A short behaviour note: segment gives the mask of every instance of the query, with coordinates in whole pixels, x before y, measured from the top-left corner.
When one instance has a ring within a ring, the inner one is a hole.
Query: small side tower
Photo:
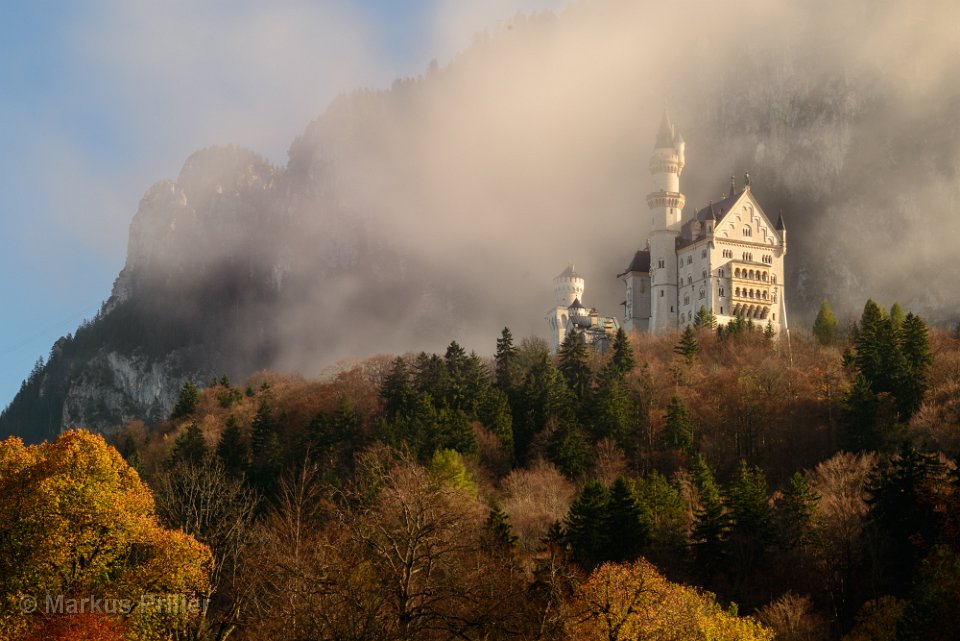
[[[676,245],[681,229],[681,214],[686,198],[680,191],[680,178],[685,162],[685,141],[664,112],[649,166],[652,179],[652,191],[646,196],[651,218],[650,239],[650,278],[651,282],[650,333],[657,334],[672,331],[678,327],[678,271]]]
[[[569,309],[575,302],[580,307],[585,287],[585,281],[575,270],[572,264],[554,278],[554,287],[556,307],[548,312],[546,319],[550,329],[551,345],[552,350],[556,352],[566,336],[570,314]]]

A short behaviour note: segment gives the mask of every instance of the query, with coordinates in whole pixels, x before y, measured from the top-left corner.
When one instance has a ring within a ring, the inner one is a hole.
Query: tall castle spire
[[[676,241],[680,234],[681,214],[686,199],[680,191],[679,181],[685,162],[685,143],[677,128],[665,112],[659,128],[649,167],[652,180],[652,191],[646,196],[651,218],[650,236],[651,318],[651,331],[655,333],[669,331],[677,327],[678,273],[676,250]]]

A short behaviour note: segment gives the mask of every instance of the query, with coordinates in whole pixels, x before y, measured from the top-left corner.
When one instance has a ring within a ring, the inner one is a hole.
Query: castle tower
[[[574,266],[570,265],[562,272],[554,278],[555,307],[548,312],[546,319],[550,329],[551,348],[555,353],[566,336],[571,306],[581,307],[581,304],[585,286],[585,281],[575,270]]]
[[[678,325],[678,271],[676,245],[681,229],[681,213],[686,199],[680,191],[679,178],[684,166],[685,144],[682,137],[664,113],[649,166],[652,179],[652,191],[646,196],[651,218],[650,245],[650,272],[651,286],[650,333],[657,334],[674,330]]]

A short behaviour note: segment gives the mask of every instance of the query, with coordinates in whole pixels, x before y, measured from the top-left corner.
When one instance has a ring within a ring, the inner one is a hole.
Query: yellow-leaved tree
[[[80,429],[63,432],[56,441],[27,447],[15,436],[0,443],[0,640],[28,638],[58,638],[58,630],[72,630],[70,638],[118,638],[141,641],[165,638],[203,614],[203,603],[197,598],[207,593],[211,551],[191,537],[162,527],[155,514],[153,496],[137,474],[102,437]],[[88,637],[77,631],[77,626],[101,631]]]
[[[750,617],[739,617],[726,611],[718,605],[712,594],[668,581],[647,560],[641,559],[635,562],[620,564],[608,563],[599,567],[579,586],[570,606],[571,638],[583,641],[772,641],[774,632]]]

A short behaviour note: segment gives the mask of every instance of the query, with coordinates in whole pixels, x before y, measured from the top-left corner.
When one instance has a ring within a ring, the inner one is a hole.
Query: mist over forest
[[[544,334],[543,314],[552,303],[551,278],[572,261],[586,278],[585,304],[618,315],[623,286],[615,277],[646,240],[647,163],[657,125],[665,108],[687,140],[687,164],[680,182],[691,211],[719,198],[744,172],[769,217],[782,210],[789,233],[786,288],[792,326],[805,329],[825,296],[842,317],[858,314],[867,295],[889,305],[895,299],[936,325],[956,322],[958,263],[946,260],[960,231],[960,84],[960,6],[941,0],[916,5],[884,0],[714,3],[593,0],[575,3],[557,14],[519,15],[480,35],[456,57],[383,90],[358,90],[337,99],[291,143],[286,167],[273,166],[251,150],[208,148],[190,156],[176,180],[159,182],[148,191],[131,223],[127,262],[98,318],[56,344],[45,367],[36,371],[0,422],[0,432],[14,431],[43,404],[48,429],[78,423],[106,425],[134,415],[163,416],[185,377],[229,373],[240,377],[266,367],[314,375],[340,358],[441,349],[452,337],[483,354],[492,353],[494,336],[506,325],[518,336]]]

